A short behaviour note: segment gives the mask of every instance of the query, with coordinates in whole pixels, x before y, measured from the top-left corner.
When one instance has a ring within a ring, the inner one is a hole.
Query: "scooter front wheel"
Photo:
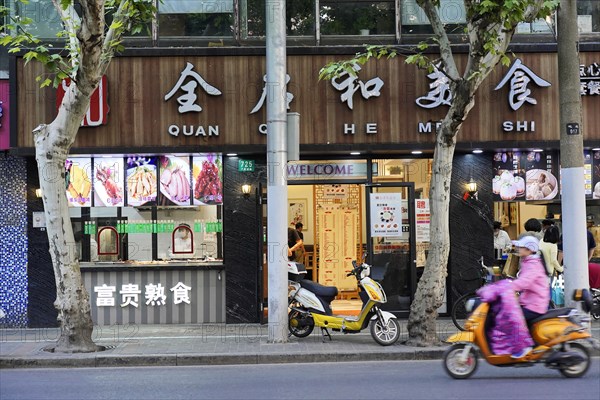
[[[308,313],[304,313],[296,310],[291,310],[288,315],[288,327],[291,334],[299,338],[303,338],[309,336],[312,332],[314,328],[314,320]]]
[[[398,323],[396,319],[392,318],[388,319],[387,323],[380,317],[370,323],[370,331],[373,338],[377,343],[383,346],[388,346],[394,344],[398,339],[400,335],[400,328]]]
[[[466,345],[464,344],[455,344],[446,350],[443,356],[444,368],[448,375],[455,379],[464,379],[468,378],[476,371],[478,364],[477,354],[473,347],[471,347],[466,355],[464,354]]]

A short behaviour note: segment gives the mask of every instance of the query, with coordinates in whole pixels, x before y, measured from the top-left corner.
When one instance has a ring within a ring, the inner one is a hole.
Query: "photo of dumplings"
[[[526,172],[526,200],[550,200],[555,198],[558,193],[558,186],[556,177],[549,172],[539,169],[534,169]]]

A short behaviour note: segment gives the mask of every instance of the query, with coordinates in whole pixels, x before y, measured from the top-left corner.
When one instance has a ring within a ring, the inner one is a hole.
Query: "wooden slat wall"
[[[181,146],[265,144],[266,138],[258,133],[258,125],[265,122],[266,105],[257,114],[248,114],[259,98],[263,87],[264,56],[231,56],[191,57],[119,57],[112,62],[108,72],[110,114],[106,126],[80,129],[74,148],[138,148],[162,146],[171,148]],[[377,75],[385,81],[381,96],[364,100],[358,91],[354,96],[354,111],[350,110],[340,99],[341,92],[336,91],[329,82],[317,80],[320,67],[340,56],[288,56],[288,69],[291,79],[288,90],[295,96],[290,110],[301,113],[301,144],[388,144],[399,147],[407,143],[429,143],[433,141],[433,134],[417,134],[418,123],[440,119],[448,109],[445,105],[429,111],[416,105],[415,99],[428,93],[430,80],[426,78],[426,73],[404,63],[403,59],[373,61],[364,67],[359,76],[365,82]],[[558,76],[555,53],[517,54],[536,74],[552,83],[551,88],[539,88],[531,83],[532,96],[539,102],[535,107],[527,104],[514,113],[508,106],[508,86],[498,91],[493,90],[507,71],[508,67],[498,67],[485,82],[476,98],[476,103],[459,137],[459,141],[485,142],[494,141],[515,141],[515,145],[526,145],[526,141],[550,141],[559,139],[558,118]],[[31,132],[38,124],[51,122],[55,114],[55,89],[39,89],[34,78],[42,73],[41,67],[33,62],[26,66],[18,60],[18,147],[34,147]],[[175,84],[188,60],[205,80],[222,91],[222,96],[210,96],[197,89],[198,102],[204,110],[200,113],[178,114],[176,98],[180,91],[166,103],[163,98]],[[584,112],[584,131],[586,139],[600,139],[600,96],[587,96],[583,98]],[[205,125],[219,125],[220,137],[174,137],[168,134],[169,124]],[[501,131],[504,120],[535,121],[537,131],[526,133],[508,133]],[[600,61],[600,53],[581,53],[582,62],[586,65]],[[378,123],[378,134],[369,135],[364,134],[364,124],[372,122]],[[344,123],[356,123],[356,135],[343,135]],[[459,63],[464,66],[464,56]]]

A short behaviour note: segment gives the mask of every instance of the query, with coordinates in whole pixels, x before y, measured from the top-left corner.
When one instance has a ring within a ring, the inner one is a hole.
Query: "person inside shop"
[[[494,235],[494,247],[497,251],[504,252],[508,252],[512,247],[512,243],[510,238],[507,232],[502,229],[502,225],[500,221],[494,221],[493,225]]]
[[[191,257],[194,255],[192,238],[191,229],[188,224],[180,224],[177,228],[173,240],[173,247],[170,252],[172,257],[181,257],[183,254],[187,257]]]
[[[544,219],[542,222],[542,233],[544,233],[551,227],[555,226],[554,221],[550,219]]]
[[[597,245],[593,234],[590,230],[594,225],[595,217],[591,214],[586,217],[587,227],[587,239],[588,257],[588,261],[591,261],[593,257],[595,249]],[[559,255],[558,253],[559,263],[563,263],[564,254],[563,253],[563,238],[561,234],[558,245]]]
[[[552,224],[545,230],[543,239],[540,243],[540,251],[542,254],[548,275],[550,277],[563,272],[563,267],[558,260],[558,243],[560,236],[558,228]]]
[[[543,239],[542,229],[542,225],[539,220],[535,218],[530,218],[532,219],[527,220],[524,225],[525,233],[521,234],[518,239],[520,239],[526,236],[531,236],[536,237],[539,241]]]
[[[295,224],[295,228],[300,238],[303,242],[302,246],[295,252],[296,258],[296,260],[302,260],[298,262],[300,262],[304,263],[305,248],[304,245],[303,226],[302,222],[298,222]]]
[[[303,241],[295,228],[288,227],[288,256],[289,260],[301,263],[303,262],[303,259],[298,259],[297,256],[296,251],[303,247]]]

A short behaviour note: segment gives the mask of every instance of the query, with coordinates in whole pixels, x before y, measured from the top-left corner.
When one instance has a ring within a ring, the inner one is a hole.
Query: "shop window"
[[[600,32],[600,1],[596,0],[578,0],[577,4],[578,24],[580,33],[585,33]]]
[[[171,248],[173,254],[194,254],[194,236],[192,231],[188,224],[181,224],[174,229],[172,233],[172,241]]]
[[[107,261],[112,261],[118,259],[119,253],[119,235],[116,229],[112,227],[103,227],[98,230],[97,239],[98,247],[98,255],[100,260]]]
[[[233,36],[233,24],[234,0],[213,0],[209,1],[201,0],[164,0],[158,4],[158,19],[159,31],[161,36],[177,37],[198,36],[221,37],[229,37]]]
[[[11,5],[8,1],[6,5],[10,10],[10,18],[20,17],[23,18],[28,18],[32,21],[27,27],[27,32],[37,37],[44,38],[55,38],[57,33],[62,30],[62,25],[61,20],[56,10],[52,1],[48,0],[29,0],[26,4],[15,0]]]
[[[321,35],[391,35],[395,34],[395,1],[380,1],[376,2],[370,1],[324,0],[320,2],[320,13]]]
[[[286,24],[288,36],[315,36],[315,0],[296,0],[292,2],[288,1],[286,5]],[[243,37],[264,37],[266,33],[265,28],[265,12],[266,14],[265,0],[239,0],[240,10],[240,23]]]
[[[432,34],[433,30],[425,13],[418,5],[416,0],[402,0],[402,7],[401,11],[402,19],[402,33],[409,34]],[[466,24],[466,13],[463,0],[440,0],[439,14],[442,22],[443,22],[448,33],[460,34],[464,33],[464,29]]]
[[[520,34],[553,34],[555,26],[555,22],[553,18],[549,16],[547,19],[539,19],[534,21],[530,23],[526,22],[522,22],[518,24],[515,33]]]

